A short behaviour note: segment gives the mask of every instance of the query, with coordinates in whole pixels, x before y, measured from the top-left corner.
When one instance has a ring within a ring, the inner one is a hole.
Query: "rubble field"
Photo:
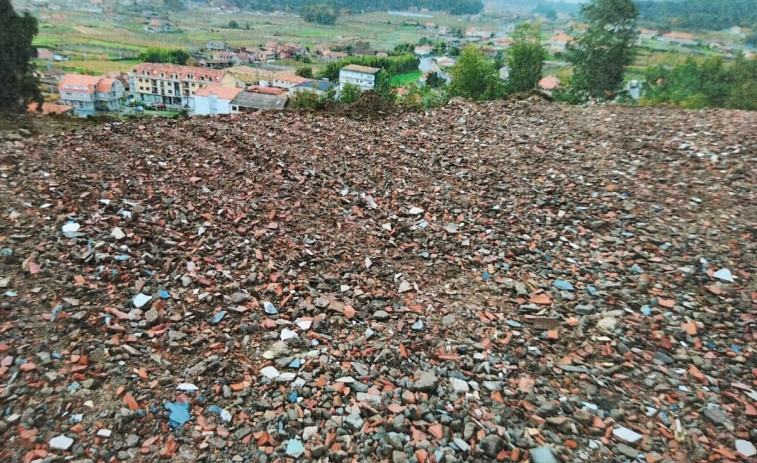
[[[757,283],[757,113],[612,106],[573,107],[529,100],[475,104],[456,101],[428,113],[392,113],[373,121],[319,113],[271,112],[208,118],[135,120],[5,142],[0,150],[0,461],[395,462],[757,462],[757,365],[755,361]]]

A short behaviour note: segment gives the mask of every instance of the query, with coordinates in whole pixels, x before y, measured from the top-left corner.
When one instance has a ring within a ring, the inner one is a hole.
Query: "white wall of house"
[[[352,70],[342,69],[339,76],[339,91],[343,90],[344,86],[349,83],[358,86],[363,91],[374,89],[376,75]]]
[[[209,97],[194,95],[194,114],[198,115],[231,114],[232,112],[231,101],[223,99],[211,94]]]

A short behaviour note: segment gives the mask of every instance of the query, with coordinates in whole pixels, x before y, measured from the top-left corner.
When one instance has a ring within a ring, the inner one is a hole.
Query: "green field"
[[[421,75],[421,71],[419,71],[409,73],[396,75],[391,77],[390,84],[391,87],[401,87],[411,83],[416,82],[420,79]]]
[[[203,49],[207,40],[224,41],[233,47],[258,47],[269,41],[298,43],[311,47],[319,44],[347,46],[358,41],[367,41],[372,49],[389,51],[402,42],[415,43],[423,37],[435,38],[437,32],[426,30],[424,26],[406,25],[407,20],[416,20],[381,12],[355,15],[341,16],[335,26],[325,26],[306,22],[300,18],[248,13],[222,14],[213,12],[193,11],[172,12],[169,19],[173,30],[168,33],[150,33],[143,29],[149,17],[139,12],[120,11],[114,14],[67,11],[63,14],[50,15],[40,10],[39,36],[34,38],[34,45],[67,55],[76,63],[53,63],[55,67],[92,73],[102,72],[106,63],[113,62],[112,70],[121,69],[125,66],[120,60],[134,59],[140,52],[149,47],[166,48]],[[423,23],[430,20],[439,26],[444,25],[464,29],[471,25],[460,17],[440,13],[431,18],[417,20]],[[476,27],[496,30],[503,25],[497,20],[485,18],[475,23]],[[227,26],[232,18],[240,25],[240,29],[231,29]]]

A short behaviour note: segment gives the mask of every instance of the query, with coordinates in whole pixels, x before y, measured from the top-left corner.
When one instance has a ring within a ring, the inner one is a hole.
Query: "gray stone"
[[[704,416],[710,421],[717,425],[727,425],[730,421],[728,415],[719,407],[715,405],[708,405],[704,411]]]
[[[173,330],[169,330],[168,334],[169,340],[174,341],[179,341],[185,339],[187,336],[187,334],[179,331]]]
[[[390,318],[390,316],[386,311],[382,310],[379,310],[375,312],[374,311],[373,318],[377,320],[382,321],[386,320]]]
[[[234,435],[236,439],[240,440],[242,439],[251,433],[251,428],[247,426],[244,427],[239,429],[234,432]]]
[[[501,437],[491,434],[482,439],[479,445],[481,450],[490,458],[495,458],[505,447],[506,443]]]
[[[615,446],[617,451],[631,458],[636,458],[636,457],[640,452],[634,448],[622,443],[621,443]]]
[[[429,371],[424,371],[426,372],[422,372],[418,380],[413,383],[411,389],[418,391],[428,392],[432,392],[436,389],[438,381],[437,376],[433,373]]]
[[[460,393],[464,393],[469,392],[470,388],[467,382],[463,380],[456,378],[449,378],[451,386],[455,392]]]
[[[139,436],[138,436],[134,434],[129,434],[126,438],[125,442],[126,446],[130,448],[137,447],[139,443]]]
[[[358,431],[363,427],[364,421],[360,415],[359,409],[355,406],[352,413],[346,417],[344,419],[345,424],[349,425],[353,430]]]
[[[159,320],[159,312],[154,308],[150,308],[145,314],[145,320],[151,325],[155,323]]]
[[[535,415],[542,417],[551,417],[557,415],[559,411],[559,407],[551,402],[548,402],[543,404],[536,410]]]
[[[395,450],[392,454],[392,463],[405,463],[408,461],[409,457],[408,455],[401,451]]]

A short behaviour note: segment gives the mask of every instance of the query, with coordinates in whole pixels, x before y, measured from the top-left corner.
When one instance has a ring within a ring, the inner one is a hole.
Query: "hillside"
[[[362,121],[326,114],[279,112],[211,118],[136,120],[69,133],[58,132],[0,146],[0,316],[1,460],[14,462],[68,455],[75,461],[273,461],[558,461],[648,461],[738,461],[737,449],[749,455],[756,421],[755,317],[757,306],[757,113],[606,106],[574,107],[531,101],[473,104],[455,102],[429,113],[394,114],[383,120]]]

